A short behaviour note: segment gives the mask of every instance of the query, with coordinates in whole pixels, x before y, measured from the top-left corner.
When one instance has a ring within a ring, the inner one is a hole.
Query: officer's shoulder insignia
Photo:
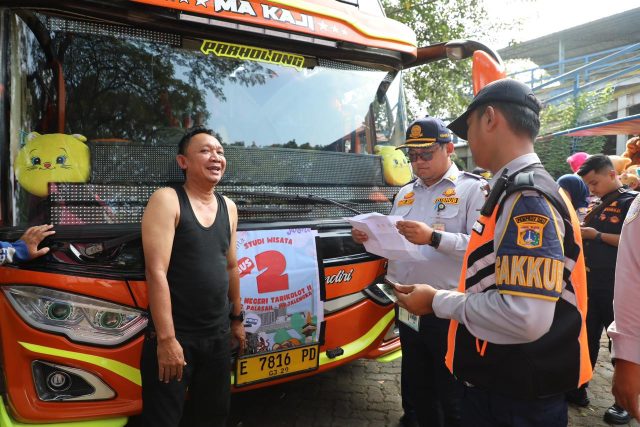
[[[517,227],[517,245],[527,249],[534,249],[542,246],[544,228],[549,221],[549,218],[545,216],[537,214],[525,214],[512,217]]]
[[[455,175],[451,175],[447,178],[451,181],[454,182],[457,180],[458,176],[454,174]]]
[[[456,193],[455,188],[447,188],[442,194],[443,196],[448,197],[454,196]]]
[[[414,203],[415,199],[415,193],[414,191],[410,191],[404,195],[402,199],[398,201],[398,206],[404,206],[411,205]]]
[[[461,173],[465,176],[473,178],[477,180],[485,180],[483,179],[485,178],[480,175],[474,174],[470,172],[464,171]]]
[[[626,217],[624,222],[625,224],[630,222],[636,219],[638,216],[640,212],[640,196],[636,196],[629,209]]]

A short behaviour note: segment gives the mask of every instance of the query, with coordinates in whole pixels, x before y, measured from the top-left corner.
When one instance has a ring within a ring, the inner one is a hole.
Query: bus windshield
[[[295,150],[348,153],[357,156],[373,154],[375,145],[398,145],[402,141],[406,121],[401,76],[398,71],[368,65],[339,62],[256,47],[143,30],[110,24],[80,21],[20,11],[13,23],[11,51],[11,172],[17,178],[14,184],[13,225],[37,222],[37,199],[49,196],[51,182],[97,182],[96,159],[91,159],[92,170],[67,147],[56,150],[46,137],[57,133],[57,139],[74,138],[90,148],[92,157],[96,155],[95,146],[108,147],[115,153],[119,147],[175,147],[186,128],[204,126],[212,130],[225,148],[253,150]],[[139,176],[135,179],[111,177],[120,184],[163,183],[165,179],[150,180]],[[38,190],[33,182],[43,181],[46,185]],[[108,167],[117,169],[117,155]],[[236,167],[233,176],[244,176]]]

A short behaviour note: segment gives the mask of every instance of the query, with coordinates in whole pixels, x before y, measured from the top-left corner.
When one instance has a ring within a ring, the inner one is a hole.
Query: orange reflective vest
[[[559,211],[565,226],[563,249],[565,258],[562,281],[563,285],[561,296],[556,299],[554,318],[549,331],[536,341],[520,344],[501,345],[483,341],[472,335],[464,325],[452,320],[449,331],[446,364],[451,372],[459,379],[474,386],[526,399],[549,396],[574,389],[588,381],[593,376],[588,351],[585,322],[587,308],[586,277],[579,222],[571,203],[542,166],[529,167],[530,185],[515,185],[511,178],[504,191],[492,200],[504,200],[511,194],[525,190],[534,190],[541,194]],[[474,288],[487,274],[486,269],[471,268],[474,263],[495,255],[494,240],[496,221],[501,212],[500,203],[494,202],[495,206],[483,208],[483,212],[475,226],[464,259],[458,291],[465,293],[495,291],[496,287]]]

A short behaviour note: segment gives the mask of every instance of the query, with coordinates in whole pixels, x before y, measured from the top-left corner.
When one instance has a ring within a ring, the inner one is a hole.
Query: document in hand
[[[365,249],[369,252],[386,258],[390,260],[406,260],[410,259],[419,260],[425,260],[426,258],[421,252],[418,245],[413,244],[404,238],[398,231],[395,226],[396,222],[404,219],[400,216],[388,216],[373,212],[375,213],[362,214],[349,218],[344,218],[356,229],[365,232],[368,236],[368,240],[364,243]]]

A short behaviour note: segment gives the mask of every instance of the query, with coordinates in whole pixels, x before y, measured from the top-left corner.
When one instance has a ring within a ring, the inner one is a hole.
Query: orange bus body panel
[[[173,9],[200,15],[204,15],[265,27],[308,34],[317,37],[340,40],[367,46],[381,48],[416,55],[416,36],[408,27],[395,21],[368,14],[366,21],[357,16],[361,12],[351,6],[343,5],[333,0],[315,0],[311,1],[291,0],[255,1],[245,0],[243,10],[236,7],[238,11],[215,9],[213,2],[207,6],[188,2],[168,2],[164,0],[132,0],[133,2]]]
[[[0,285],[32,285],[50,288],[85,296],[97,298],[133,307],[136,305],[124,281],[106,279],[75,276],[62,274],[48,273],[24,270],[7,267],[0,267]]]
[[[386,260],[381,259],[354,264],[327,267],[324,269],[326,298],[328,300],[351,294],[360,291],[373,282],[375,278],[385,273],[385,268]]]
[[[53,420],[82,420],[109,417],[117,415],[132,415],[141,412],[141,387],[113,372],[98,365],[78,360],[30,351],[19,343],[25,343],[105,358],[123,363],[138,369],[139,365],[142,337],[137,338],[130,342],[115,348],[104,348],[77,344],[69,341],[66,337],[39,331],[24,323],[3,296],[0,300],[0,325],[11,325],[11,327],[2,327],[2,363],[5,375],[9,402],[18,421],[27,422],[49,422]],[[44,402],[38,398],[33,382],[31,365],[34,360],[41,360],[81,369],[96,375],[116,392],[116,397],[110,400],[81,402]]]

